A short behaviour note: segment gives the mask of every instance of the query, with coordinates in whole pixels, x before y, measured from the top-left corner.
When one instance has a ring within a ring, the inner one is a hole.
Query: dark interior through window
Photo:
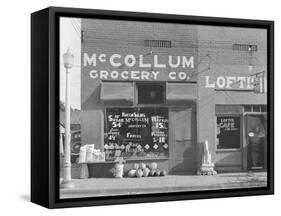
[[[163,85],[155,84],[157,85],[151,84],[139,84],[138,87],[138,103],[141,104],[163,104],[164,102],[164,92],[165,90]]]

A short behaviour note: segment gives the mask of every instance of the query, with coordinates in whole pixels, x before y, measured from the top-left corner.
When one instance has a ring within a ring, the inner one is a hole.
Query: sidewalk
[[[72,179],[76,187],[72,189],[60,189],[61,198],[93,197],[96,196],[122,195],[131,194],[154,193],[168,192],[183,191],[206,190],[240,188],[263,187],[267,186],[267,175],[266,171],[261,173],[235,173],[219,174],[215,176],[198,176],[194,175],[190,176],[170,175],[162,177],[129,178],[124,178],[120,179],[116,178],[100,178],[78,179]]]

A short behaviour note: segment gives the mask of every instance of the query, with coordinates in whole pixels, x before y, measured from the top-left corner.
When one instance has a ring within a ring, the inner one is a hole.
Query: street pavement
[[[161,193],[181,191],[215,190],[220,189],[245,188],[260,187],[267,187],[267,172],[261,172],[253,173],[249,172],[247,173],[228,173],[211,176],[181,175],[172,175],[157,177],[128,178],[128,177],[120,179],[118,178],[100,178],[78,179],[72,179],[75,187],[71,189],[60,189],[60,194],[61,198],[68,198],[91,197],[99,196],[120,195],[154,193]]]

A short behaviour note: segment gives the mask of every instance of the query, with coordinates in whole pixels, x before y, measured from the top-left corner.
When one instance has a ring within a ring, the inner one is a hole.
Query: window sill
[[[241,151],[241,148],[233,148],[229,149],[216,149],[216,152],[237,152]]]
[[[170,158],[168,157],[160,156],[162,157],[138,157],[124,158],[126,161],[134,161],[147,160],[145,161],[150,160],[167,160]]]

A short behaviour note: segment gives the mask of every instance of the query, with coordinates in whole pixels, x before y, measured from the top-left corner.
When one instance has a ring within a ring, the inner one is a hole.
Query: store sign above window
[[[255,82],[259,81],[260,82],[264,81],[265,78],[261,77],[258,81],[255,77],[251,76],[219,76],[217,77],[205,76],[205,88],[212,88],[218,90],[239,90],[243,91],[248,90],[250,91],[254,89]]]
[[[190,56],[162,55],[158,55],[151,53],[143,55],[138,55],[128,54],[124,55],[117,53],[110,54],[102,53],[83,53],[82,60],[83,67],[85,72],[88,73],[90,79],[111,80],[121,80],[144,81],[154,81],[158,80],[165,81],[187,81],[194,80],[195,74],[195,67],[194,56]]]

